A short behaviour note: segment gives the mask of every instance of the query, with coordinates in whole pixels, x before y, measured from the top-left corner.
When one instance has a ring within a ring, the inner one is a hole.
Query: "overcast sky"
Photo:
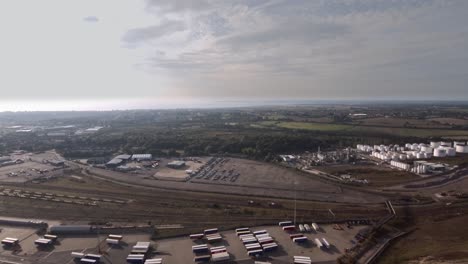
[[[273,0],[269,1],[257,0],[225,1],[194,0],[107,0],[53,0],[30,1],[6,0],[0,2],[0,71],[1,101],[6,102],[74,99],[99,101],[103,99],[124,100],[129,98],[151,100],[182,98],[247,98],[356,99],[378,98],[439,99],[468,99],[468,0]]]

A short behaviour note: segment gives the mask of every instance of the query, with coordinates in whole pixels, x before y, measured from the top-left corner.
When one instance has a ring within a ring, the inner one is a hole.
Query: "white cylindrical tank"
[[[427,153],[433,153],[433,147],[426,146],[422,146],[424,147],[421,147],[421,151]]]
[[[457,153],[468,153],[468,146],[466,145],[456,145],[455,148]]]
[[[449,147],[447,148],[446,149],[447,156],[454,156],[456,155],[456,151],[455,148]]]
[[[444,148],[439,147],[435,149],[434,150],[433,156],[436,157],[445,157],[446,155],[446,149]]]
[[[430,143],[431,147],[436,148],[440,146],[440,142],[431,141]]]
[[[441,142],[440,145],[446,147],[451,147],[452,146],[452,142]]]

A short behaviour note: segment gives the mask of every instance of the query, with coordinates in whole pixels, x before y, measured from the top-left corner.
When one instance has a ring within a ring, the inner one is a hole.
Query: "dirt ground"
[[[378,264],[401,263],[409,263],[407,262],[415,263],[419,260],[426,259],[431,259],[441,261],[439,262],[426,262],[429,263],[454,263],[453,260],[460,259],[468,259],[468,240],[466,239],[468,232],[468,228],[466,224],[468,218],[465,214],[448,219],[441,219],[427,218],[427,221],[418,224],[416,230],[408,235],[400,239],[389,248],[381,257]]]
[[[360,179],[366,179],[370,182],[368,186],[389,186],[401,183],[410,182],[410,181],[420,179],[420,177],[412,173],[382,166],[368,165],[332,165],[330,166],[322,166],[316,167],[316,169],[338,176],[345,174],[351,175],[353,178]]]

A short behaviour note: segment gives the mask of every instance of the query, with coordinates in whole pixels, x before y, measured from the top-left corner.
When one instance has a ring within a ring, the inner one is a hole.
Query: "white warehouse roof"
[[[133,154],[132,157],[133,160],[151,160],[152,158],[152,154]]]

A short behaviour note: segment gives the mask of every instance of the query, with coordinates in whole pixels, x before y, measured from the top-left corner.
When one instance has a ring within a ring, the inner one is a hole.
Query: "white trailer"
[[[212,229],[208,229],[204,230],[204,234],[206,235],[211,234],[218,233],[218,228],[210,228]]]
[[[120,240],[116,239],[107,238],[106,241],[107,244],[114,245],[118,245],[120,244]]]
[[[108,237],[110,239],[120,240],[119,241],[123,239],[123,236],[119,235],[109,234]]]
[[[312,223],[312,227],[316,233],[317,232],[319,231],[319,227],[316,223]]]
[[[80,259],[84,257],[85,255],[84,253],[78,252],[71,252],[71,256],[74,258],[80,258]]]
[[[284,222],[279,222],[279,226],[286,226],[294,224],[290,221],[282,221]]]
[[[260,230],[258,231],[254,231],[253,234],[257,236],[258,235],[269,233],[265,230]]]
[[[15,238],[7,238],[9,237],[6,238],[2,240],[1,239],[1,244],[5,245],[6,246],[14,246],[18,244],[19,240]]]
[[[317,238],[314,240],[316,245],[317,245],[318,248],[322,248],[323,246],[323,245],[319,239]]]
[[[81,258],[80,261],[80,263],[88,264],[92,264],[97,263],[99,262],[95,259],[92,259],[88,258],[84,257],[86,258]]]
[[[226,252],[222,252],[220,253],[212,254],[211,259],[214,262],[222,261],[227,260],[231,259],[230,258],[229,254]]]
[[[55,235],[48,234],[44,235],[45,240],[46,239],[49,239],[53,241],[54,242],[59,238]]]
[[[152,258],[154,259],[149,259],[145,260],[144,264],[161,264],[163,263],[162,258]]]
[[[52,244],[52,240],[48,239],[41,238],[34,241],[34,243],[38,246],[48,246]]]
[[[322,238],[323,244],[326,248],[330,248],[330,243],[324,238]]]
[[[305,228],[303,224],[299,224],[299,228],[300,232],[305,232]]]
[[[307,232],[311,232],[311,228],[308,224],[304,224],[304,227]]]

